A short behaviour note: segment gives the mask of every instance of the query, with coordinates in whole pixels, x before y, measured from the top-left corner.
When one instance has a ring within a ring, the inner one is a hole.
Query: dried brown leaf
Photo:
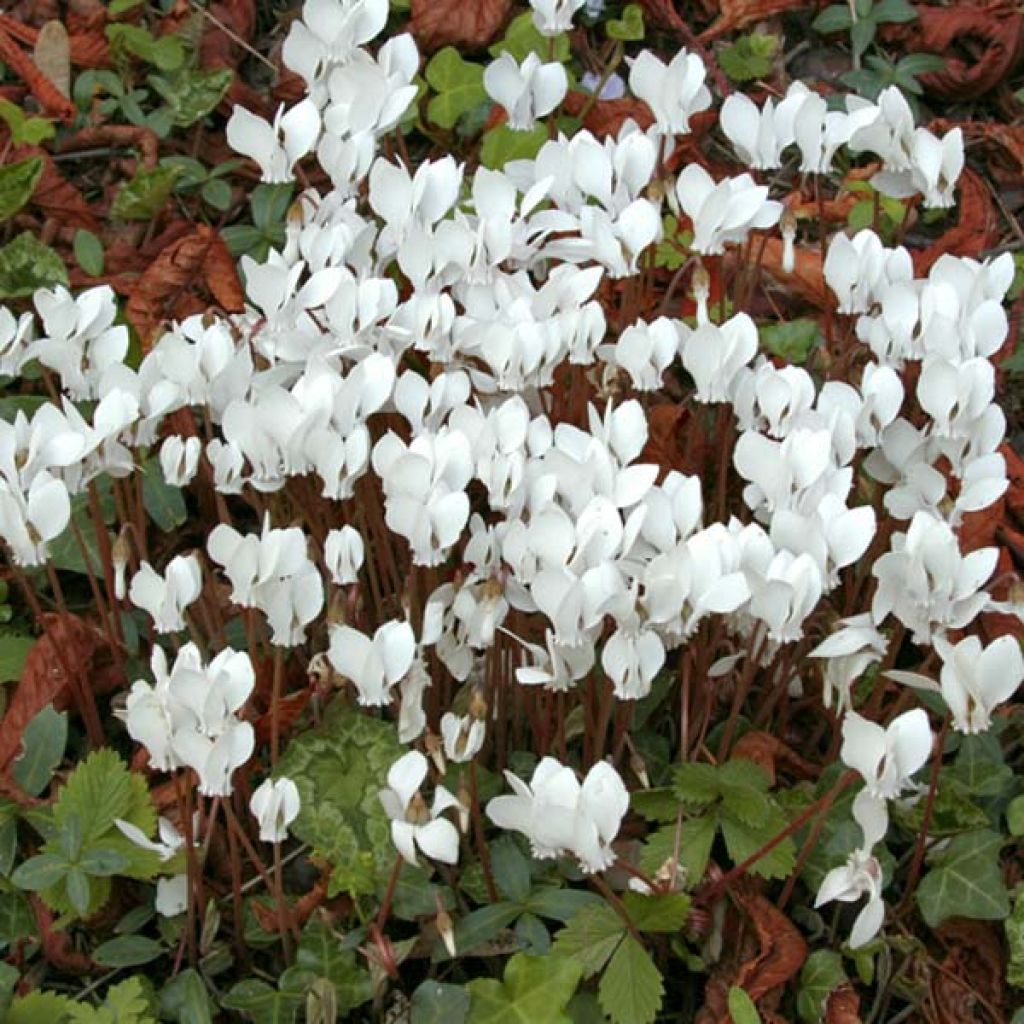
[[[449,45],[463,46],[472,49],[484,47],[496,36],[507,20],[512,5],[510,0],[412,0],[411,7],[412,16],[408,26],[422,49],[430,51]]]

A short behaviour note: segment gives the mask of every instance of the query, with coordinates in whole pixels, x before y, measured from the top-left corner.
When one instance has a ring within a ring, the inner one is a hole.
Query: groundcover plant
[[[0,17],[0,56],[32,100],[0,107],[7,131],[0,209],[12,230],[0,251],[1,513],[7,629],[0,642],[8,698],[0,732],[0,1007],[12,1024],[183,1022],[695,1022],[1018,1021],[1024,975],[1022,650],[1024,470],[997,398],[1013,363],[1016,260],[994,243],[985,182],[965,161],[966,128],[924,118],[919,80],[946,67],[935,55],[890,60],[875,37],[931,15],[896,0],[827,7],[817,30],[848,35],[854,66],[837,90],[782,76],[781,37],[759,29],[711,50],[710,40],[799,4],[730,5],[702,37],[670,2],[621,5],[583,0],[409,4],[372,0],[309,0],[281,21],[271,60],[252,48],[251,5],[71,4],[68,32]],[[117,159],[136,146],[141,162],[108,205],[122,236],[109,237],[57,158],[90,146]],[[273,102],[227,67],[231,46],[283,73]],[[35,205],[52,217],[49,236],[16,227]],[[205,153],[202,130],[219,121],[231,151]],[[166,207],[178,204],[177,233],[155,234]],[[70,277],[54,246],[71,239],[77,269]]]

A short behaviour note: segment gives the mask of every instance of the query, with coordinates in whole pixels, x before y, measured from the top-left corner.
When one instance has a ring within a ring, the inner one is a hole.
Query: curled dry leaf
[[[766,237],[763,248],[759,245],[753,247],[753,259],[760,253],[761,268],[769,274],[782,286],[802,300],[818,308],[825,308],[833,300],[824,280],[820,252],[816,247],[798,246],[795,251],[794,271],[787,273],[783,268],[783,243],[780,237]]]
[[[949,974],[932,974],[933,987],[944,990],[948,984],[964,990],[963,985],[957,986],[951,975],[961,979],[983,995],[988,1002],[1001,1009],[1005,999],[1004,957],[1000,936],[1001,928],[990,923],[955,917],[945,922],[938,930],[939,938],[946,944],[948,951],[943,966]],[[974,1018],[968,1017],[958,1018],[958,1023],[989,1016],[979,1009]]]
[[[188,298],[195,285],[202,282],[222,308],[230,312],[240,312],[244,307],[244,295],[231,254],[220,235],[209,226],[199,225],[194,232],[180,239],[163,251],[138,280],[127,303],[126,314],[139,335],[146,351],[163,321],[180,315],[182,300]],[[189,312],[196,312],[195,303],[189,303]]]
[[[35,716],[50,703],[59,702],[69,684],[65,666],[83,669],[81,678],[91,679],[91,663],[101,643],[100,635],[80,618],[69,613],[49,613],[45,615],[44,630],[29,652],[13,698],[0,724],[0,771],[6,773],[19,752],[24,731]]]
[[[801,777],[812,777],[815,773],[814,769],[784,742],[769,733],[761,731],[753,731],[746,734],[735,744],[731,757],[736,758],[744,758],[752,761],[761,767],[769,776],[773,786],[775,785],[777,768],[781,766],[787,768],[794,774]]]
[[[583,116],[582,126],[599,138],[610,136],[617,136],[625,120],[632,119],[644,131],[653,124],[653,117],[647,105],[641,101],[629,97],[613,100],[598,100],[591,102],[592,98],[589,94],[573,90],[567,94],[563,106],[566,112],[573,116]]]
[[[509,0],[413,0],[411,6],[412,16],[408,26],[421,48],[430,51],[449,45],[463,46],[474,49],[483,47],[496,37],[508,18],[512,4]]]
[[[824,1017],[824,1024],[861,1024],[861,1018],[859,1013],[860,1003],[859,997],[850,984],[844,984],[832,992],[827,999]]]
[[[754,958],[742,964],[735,983],[743,988],[756,1001],[781,988],[800,970],[808,954],[807,943],[793,922],[772,903],[757,892],[752,883],[744,879],[732,892],[737,902],[749,916],[754,926],[761,949]]]
[[[72,65],[87,68],[104,68],[110,66],[110,57],[109,44],[102,30],[78,33],[72,28],[69,36],[70,56]],[[4,32],[13,40],[29,46],[34,46],[39,34],[39,30],[19,21],[9,14],[0,14],[0,31]]]
[[[915,20],[886,30],[885,38],[902,41],[909,53],[929,52],[941,56],[947,63],[942,70],[921,75],[920,80],[927,90],[935,95],[960,101],[979,97],[1006,81],[1024,57],[1024,18],[1019,5],[1011,0],[994,0],[994,2],[974,4],[961,3],[948,6],[914,5],[918,16]]]
[[[786,12],[795,10],[806,11],[808,6],[805,0],[723,0],[718,6],[719,18],[698,37],[702,42],[707,43],[729,32]]]

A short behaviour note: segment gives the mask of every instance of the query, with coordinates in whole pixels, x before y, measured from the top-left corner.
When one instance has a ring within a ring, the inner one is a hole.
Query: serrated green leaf
[[[749,994],[742,988],[738,986],[731,986],[728,992],[727,1003],[732,1024],[761,1024],[761,1018],[755,1004]]]
[[[68,997],[52,992],[37,991],[15,999],[3,1024],[39,1024],[44,1021],[48,1024],[64,1024],[68,1019],[68,1014],[74,1002]]]
[[[488,96],[483,85],[484,70],[481,65],[464,60],[455,46],[447,46],[436,53],[427,64],[424,73],[425,80],[437,94],[430,99],[427,110],[429,120],[443,129],[452,130],[461,115],[488,101]]]
[[[103,275],[105,264],[105,257],[102,243],[96,235],[85,229],[77,230],[73,241],[73,251],[79,267],[90,276],[97,277]]]
[[[165,952],[163,945],[155,940],[144,936],[136,935],[127,935],[117,937],[101,944],[91,954],[93,960],[103,966],[113,968],[124,968],[138,966],[155,960]]]
[[[808,1024],[819,1024],[824,1014],[828,997],[847,980],[840,955],[830,950],[815,950],[805,962],[800,975],[800,988],[797,1000],[797,1007],[800,1018]]]
[[[781,812],[773,806],[771,812],[763,825],[755,827],[748,825],[723,806],[719,818],[723,836],[731,860],[737,865],[758,852],[771,840],[786,827],[787,822]],[[751,864],[748,871],[763,878],[778,879],[787,877],[795,867],[796,849],[791,836],[787,838]]]
[[[58,284],[69,286],[69,279],[65,265],[55,250],[38,240],[32,232],[25,231],[0,249],[0,299],[29,297],[40,287],[51,287]]]
[[[89,877],[83,869],[77,866],[69,866],[63,879],[66,894],[71,906],[77,911],[80,916],[85,916],[89,911],[92,899]]]
[[[705,805],[713,802],[720,798],[719,777],[717,767],[704,763],[690,762],[675,766],[673,773],[673,790],[677,798],[687,804]]]
[[[411,1000],[411,1011],[410,1024],[464,1024],[470,1008],[470,996],[468,991],[461,986],[428,980],[421,983],[413,993]]]
[[[160,213],[173,191],[177,180],[181,173],[180,169],[172,164],[151,168],[139,168],[131,180],[122,186],[111,205],[110,214],[114,219],[148,221]]]
[[[598,998],[602,1008],[615,1024],[652,1024],[662,1004],[664,988],[661,974],[647,950],[630,935],[625,935],[603,973],[598,989]]]
[[[682,821],[679,828],[678,842],[674,825],[664,827],[651,834],[646,842],[641,859],[641,865],[648,874],[656,874],[673,855],[677,855],[680,879],[685,888],[692,888],[700,882],[706,870],[717,829],[717,814],[712,810],[705,814]]]
[[[722,69],[731,80],[738,82],[752,81],[770,76],[774,69],[776,59],[781,50],[781,41],[778,36],[756,32],[742,36],[734,43],[723,50],[719,55],[719,63]]]
[[[625,924],[612,908],[603,904],[580,911],[555,937],[553,951],[556,956],[571,958],[582,965],[585,976],[589,977],[599,972],[609,960],[626,932]]]
[[[689,896],[681,892],[652,893],[648,895],[627,891],[622,894],[622,901],[635,927],[642,932],[676,932],[682,929],[689,913],[691,902]]]
[[[465,985],[471,996],[468,1024],[571,1024],[571,1019],[565,1011],[582,975],[582,967],[576,960],[563,957],[540,957],[519,953],[510,958],[506,966],[502,983],[492,979],[476,979]]]
[[[13,765],[13,775],[19,786],[31,796],[38,796],[49,784],[55,770],[63,758],[68,732],[68,717],[66,712],[57,712],[51,704],[36,715],[25,729],[22,742],[22,753]]]
[[[37,156],[0,167],[0,222],[6,221],[16,213],[28,202],[35,190],[43,171],[43,159]]]
[[[224,1008],[242,1011],[246,1014],[257,1024],[294,1024],[299,1010],[305,1003],[304,996],[294,992],[281,991],[260,980],[251,979],[236,983],[221,1001]]]
[[[939,859],[921,881],[916,894],[917,903],[926,923],[933,929],[950,917],[964,917],[979,920],[1002,920],[1010,911],[1009,899],[998,860],[1003,837],[991,830],[979,830],[954,837]]]

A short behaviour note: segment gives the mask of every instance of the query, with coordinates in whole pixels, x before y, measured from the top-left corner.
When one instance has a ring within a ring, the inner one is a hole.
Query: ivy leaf
[[[603,1011],[617,1024],[650,1024],[654,1021],[661,1006],[664,992],[662,976],[646,949],[632,935],[625,935],[605,970],[598,987],[598,998]]]
[[[624,8],[621,19],[610,19],[606,24],[606,31],[609,38],[627,42],[643,40],[645,33],[643,10],[639,4],[631,3]]]
[[[173,191],[181,172],[179,167],[172,165],[165,165],[152,168],[139,168],[133,178],[120,189],[111,205],[110,212],[112,217],[122,220],[148,221],[160,213]]]
[[[759,327],[759,336],[762,346],[770,353],[785,359],[788,363],[801,364],[806,361],[812,349],[823,339],[816,319],[802,318],[787,322],[771,325],[763,325]]]
[[[421,982],[411,997],[411,1024],[463,1024],[468,1014],[470,1005],[470,996],[466,989],[457,985],[441,983],[431,980]]]
[[[160,1007],[161,1017],[182,1024],[212,1024],[214,1014],[216,1009],[207,991],[206,984],[195,969],[189,968],[182,971],[169,981],[160,992]]]
[[[322,919],[312,918],[303,931],[295,961],[295,970],[307,973],[312,980],[323,979],[333,988],[337,1009],[345,1013],[368,1001],[373,994],[369,973],[357,964],[355,952],[343,946],[340,940]]]
[[[427,82],[437,94],[428,102],[427,115],[430,121],[442,128],[451,130],[461,115],[488,101],[488,96],[483,85],[484,68],[478,64],[464,60],[455,46],[446,46],[435,54],[426,66],[424,73]]]
[[[800,988],[797,1000],[797,1009],[802,1020],[809,1024],[819,1024],[824,1014],[828,997],[847,980],[840,955],[830,950],[817,950],[809,956],[802,969],[800,977]]]
[[[32,232],[25,231],[0,249],[0,299],[30,297],[39,287],[51,287],[58,284],[68,287],[69,283],[66,267],[56,251],[38,240]]]
[[[952,916],[983,920],[1001,920],[1010,912],[1009,900],[999,863],[999,853],[1002,841],[1000,834],[990,830],[978,830],[954,837],[935,865],[921,881],[916,894],[917,902],[926,923],[933,929]]]
[[[6,221],[16,213],[28,202],[35,190],[43,171],[43,159],[37,156],[5,166],[0,166],[0,222]]]
[[[505,836],[490,845],[491,868],[495,883],[503,896],[507,899],[517,903],[523,903],[529,897],[531,880],[530,871],[530,863],[517,844],[511,837]]]
[[[555,937],[553,952],[559,957],[571,958],[580,964],[586,977],[590,977],[600,971],[610,959],[626,931],[624,923],[612,908],[603,904],[582,910]]]
[[[529,955],[521,953],[512,956],[506,966],[502,983],[492,979],[476,979],[465,986],[472,996],[468,1024],[572,1024],[566,1008],[583,974],[582,965],[572,958]]]

